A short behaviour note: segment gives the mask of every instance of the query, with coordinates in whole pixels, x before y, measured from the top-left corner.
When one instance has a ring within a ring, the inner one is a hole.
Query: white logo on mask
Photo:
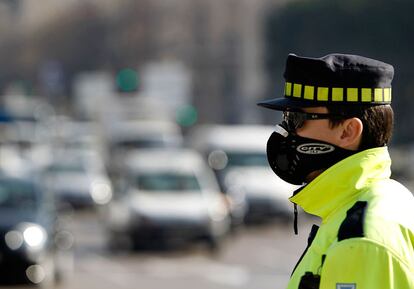
[[[334,147],[331,145],[319,143],[305,143],[307,144],[303,144],[297,147],[297,151],[301,153],[308,154],[316,155],[317,154],[323,154],[328,153],[334,151]]]

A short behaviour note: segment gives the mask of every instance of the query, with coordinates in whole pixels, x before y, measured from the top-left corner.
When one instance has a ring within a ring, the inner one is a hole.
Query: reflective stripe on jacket
[[[403,185],[391,179],[391,161],[386,146],[367,150],[357,153],[345,159],[326,170],[290,199],[294,203],[298,204],[307,212],[322,218],[322,223],[312,243],[295,269],[288,285],[288,289],[308,288],[335,289],[405,289],[414,288],[414,197]],[[301,282],[319,283],[309,287],[299,286]]]

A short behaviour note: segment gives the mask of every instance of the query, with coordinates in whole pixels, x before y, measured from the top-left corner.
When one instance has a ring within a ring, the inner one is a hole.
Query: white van
[[[229,210],[211,170],[197,152],[184,149],[148,149],[132,152],[125,160],[122,188],[115,193],[113,201],[109,204],[106,216],[106,226],[108,230],[111,244],[115,244],[126,237],[134,243],[143,242],[150,242],[154,239],[184,239],[189,240],[198,239],[207,241],[212,248],[216,248],[224,235],[228,232],[230,224]]]
[[[196,127],[189,136],[189,145],[202,152],[209,164],[214,170],[222,190],[233,200],[233,222],[240,223],[241,212],[245,206],[245,220],[265,219],[273,216],[280,216],[290,218],[293,214],[292,206],[288,198],[297,187],[286,183],[273,173],[267,161],[266,148],[267,141],[273,130],[273,126],[255,125],[207,125],[209,126]]]

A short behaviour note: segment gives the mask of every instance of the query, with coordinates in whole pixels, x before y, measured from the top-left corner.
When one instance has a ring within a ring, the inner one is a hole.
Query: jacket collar
[[[308,213],[321,217],[324,222],[333,212],[347,204],[355,202],[362,190],[376,180],[389,178],[391,174],[391,161],[387,147],[379,147],[377,148],[369,149],[355,154],[337,163],[326,170],[290,198],[292,202],[299,205]]]

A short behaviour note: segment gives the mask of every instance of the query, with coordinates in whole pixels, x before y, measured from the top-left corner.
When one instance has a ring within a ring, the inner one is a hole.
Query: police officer
[[[393,111],[391,107],[391,86],[394,70],[392,66],[383,62],[356,55],[332,54],[319,58],[300,57],[290,53],[286,64],[284,97],[260,102],[260,106],[283,112],[283,122],[276,126],[267,143],[267,155],[270,166],[279,177],[292,184],[303,185],[290,199],[294,204],[302,207],[306,212],[320,217],[323,221],[319,229],[315,224],[310,234],[308,246],[295,268],[288,285],[289,289],[305,288],[338,289],[403,289],[414,288],[414,196],[404,186],[391,178],[391,162],[387,147],[393,128]]]

